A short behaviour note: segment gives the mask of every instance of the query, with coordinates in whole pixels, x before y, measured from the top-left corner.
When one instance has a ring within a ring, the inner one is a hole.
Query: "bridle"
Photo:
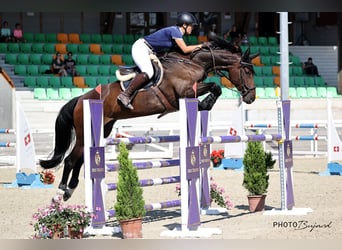
[[[242,83],[240,89],[237,87],[237,89],[238,91],[231,89],[233,91],[239,92],[241,96],[244,97],[250,93],[248,92],[255,90],[256,88],[256,86],[255,86],[251,88],[248,86],[247,86],[245,81],[242,75],[245,74],[244,69],[246,67],[253,67],[253,65],[252,63],[244,62],[241,60],[240,61],[240,70],[239,79],[236,81],[232,79],[221,71],[221,69],[226,69],[224,66],[220,67],[216,66],[215,59],[213,51],[211,47],[208,47],[211,55],[213,66],[213,70],[215,73],[216,74],[227,79],[234,84],[234,86],[239,86],[238,82],[239,83]]]

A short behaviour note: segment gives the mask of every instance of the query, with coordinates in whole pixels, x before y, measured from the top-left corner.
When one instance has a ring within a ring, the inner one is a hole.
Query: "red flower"
[[[211,153],[211,157],[210,158],[214,165],[214,167],[220,164],[222,160],[223,157],[224,159],[224,150],[216,150]]]

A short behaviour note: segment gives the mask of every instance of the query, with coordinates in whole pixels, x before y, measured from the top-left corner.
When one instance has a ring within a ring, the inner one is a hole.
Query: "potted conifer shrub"
[[[243,161],[244,167],[243,186],[247,189],[248,193],[249,209],[251,212],[262,211],[264,208],[267,190],[269,185],[269,176],[267,170],[266,155],[262,143],[258,141],[253,142],[248,142],[247,147],[245,151]]]
[[[120,224],[123,238],[142,238],[142,220],[146,213],[145,207],[144,206],[145,202],[143,198],[143,191],[140,185],[138,177],[137,169],[133,166],[132,161],[129,157],[128,149],[124,143],[120,143],[119,148],[118,160],[119,162],[118,180],[117,189],[117,199],[115,205],[115,211],[116,217]]]

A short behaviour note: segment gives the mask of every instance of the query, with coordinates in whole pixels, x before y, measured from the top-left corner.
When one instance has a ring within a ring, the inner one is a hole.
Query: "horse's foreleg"
[[[219,97],[222,93],[221,87],[215,84],[213,84],[210,88],[209,93],[200,103],[199,101],[198,107],[200,111],[203,110],[211,110],[214,105]]]

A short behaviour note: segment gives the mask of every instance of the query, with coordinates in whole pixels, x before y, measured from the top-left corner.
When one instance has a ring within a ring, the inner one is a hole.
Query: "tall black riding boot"
[[[134,92],[140,88],[144,86],[148,79],[148,75],[147,74],[143,72],[135,76],[135,77],[130,84],[123,93],[122,91],[117,98],[125,107],[132,110],[134,109],[130,102],[130,99]]]

